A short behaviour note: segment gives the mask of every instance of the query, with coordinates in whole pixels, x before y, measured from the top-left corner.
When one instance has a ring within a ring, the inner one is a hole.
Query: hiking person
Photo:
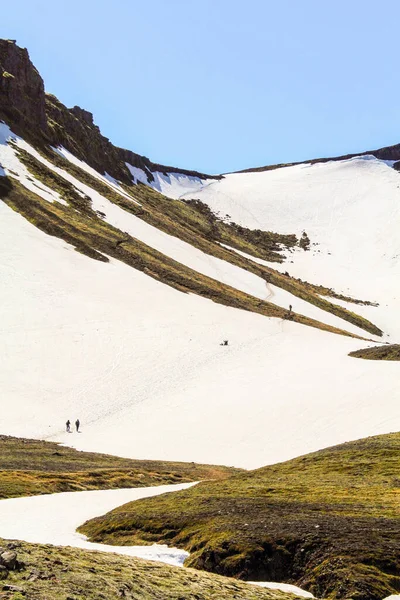
[[[69,432],[70,432],[70,420],[68,419],[66,423],[66,431]]]
[[[75,423],[77,433],[78,431],[79,433],[80,422],[78,418]]]
[[[292,312],[292,306],[290,303],[289,308],[289,314],[293,313]]]

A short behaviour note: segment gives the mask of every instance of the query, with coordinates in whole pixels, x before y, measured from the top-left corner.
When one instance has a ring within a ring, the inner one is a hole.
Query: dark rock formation
[[[17,552],[15,550],[15,543],[8,543],[7,548],[1,547],[0,550],[0,580],[4,580],[8,578],[10,571],[19,571],[24,569],[24,564],[18,560]],[[3,586],[3,590],[7,589],[11,590],[11,586]]]
[[[47,121],[45,111],[45,96],[43,79],[31,62],[27,50],[17,46],[13,40],[0,40],[0,117],[15,124],[22,130],[26,130],[31,133],[36,132],[47,133]]]
[[[15,570],[17,566],[17,554],[15,551],[11,550],[5,550],[0,556],[0,563],[8,570]]]
[[[45,105],[49,128],[49,135],[53,146],[63,145],[69,151],[101,173],[107,172],[114,177],[126,183],[131,183],[131,175],[119,155],[118,150],[107,138],[102,135],[97,125],[94,124],[93,115],[89,112],[77,106],[69,109],[64,105],[53,95],[45,94]]]

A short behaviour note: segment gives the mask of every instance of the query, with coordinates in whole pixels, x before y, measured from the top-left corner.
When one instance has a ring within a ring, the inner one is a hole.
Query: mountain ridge
[[[150,184],[154,181],[154,172],[159,172],[164,174],[175,173],[201,179],[220,180],[225,174],[262,172],[295,165],[323,163],[370,155],[382,160],[394,161],[394,168],[400,171],[400,143],[373,150],[330,157],[318,158],[292,162],[274,164],[211,175],[194,169],[187,169],[155,163],[145,156],[114,145],[109,139],[102,135],[99,127],[95,125],[92,113],[78,106],[67,108],[55,95],[45,92],[44,82],[39,72],[30,59],[27,49],[18,47],[15,40],[0,39],[0,117],[6,117],[15,128],[16,133],[55,145],[60,144],[101,172],[106,172],[126,183],[131,183],[132,177],[125,165],[127,161],[133,166],[143,170]]]
[[[97,170],[108,173],[112,176],[126,183],[132,183],[132,177],[125,164],[125,160],[146,173],[149,182],[154,181],[153,171],[164,173],[178,172],[185,175],[205,179],[221,179],[219,175],[206,175],[195,170],[179,169],[170,166],[154,163],[149,159],[130,150],[114,146],[109,139],[102,135],[99,128],[94,122],[92,113],[78,106],[69,109],[52,94],[46,93],[42,77],[31,61],[27,49],[18,47],[14,40],[0,39],[0,117],[5,118],[14,128],[16,133],[38,142],[56,145],[62,145]]]

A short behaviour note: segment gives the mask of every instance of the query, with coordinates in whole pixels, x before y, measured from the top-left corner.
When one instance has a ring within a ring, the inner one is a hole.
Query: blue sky
[[[28,48],[32,60],[44,77],[46,88],[68,106],[78,105],[92,112],[103,133],[115,143],[150,157],[153,161],[213,173],[243,169],[249,167],[366,150],[400,142],[400,86],[398,50],[400,2],[389,0],[381,4],[371,0],[324,2],[317,0],[179,0],[14,0],[1,6],[0,37],[16,39],[18,44]]]

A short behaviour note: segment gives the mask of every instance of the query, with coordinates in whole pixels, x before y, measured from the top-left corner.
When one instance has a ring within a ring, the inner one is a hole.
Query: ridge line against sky
[[[396,102],[400,92],[396,61],[400,3],[388,0],[383,9],[371,0],[338,1],[332,6],[312,0],[284,0],[278,4],[269,0],[168,0],[150,0],[145,3],[136,0],[94,1],[15,0],[2,7],[0,37],[15,39],[19,45],[28,49],[31,59],[43,77],[47,91],[54,94],[67,106],[78,105],[94,114],[95,123],[114,144],[147,156],[154,162],[211,173],[230,172],[264,165],[360,152],[400,143],[400,117]]]

